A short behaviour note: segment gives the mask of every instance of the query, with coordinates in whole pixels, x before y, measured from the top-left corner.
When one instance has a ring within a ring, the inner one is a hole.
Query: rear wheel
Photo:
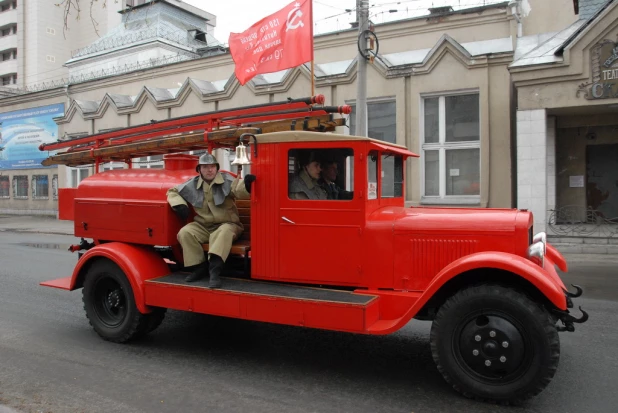
[[[446,301],[438,312],[431,329],[431,345],[433,357],[439,370],[447,381],[458,391],[467,397],[498,402],[518,404],[539,393],[549,384],[557,369],[560,351],[559,337],[553,321],[545,309],[520,292],[498,285],[478,285],[458,292]]]
[[[123,343],[143,335],[157,327],[162,320],[162,315],[158,318],[140,313],[136,306],[133,292],[130,284],[125,274],[116,264],[108,260],[101,260],[94,263],[87,272],[84,283],[83,294],[84,308],[90,323],[99,336],[106,340],[119,343]]]

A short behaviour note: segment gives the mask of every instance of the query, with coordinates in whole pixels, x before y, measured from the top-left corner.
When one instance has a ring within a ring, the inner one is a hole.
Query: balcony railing
[[[0,38],[0,51],[3,51],[9,49],[13,49],[17,48],[17,35],[13,34],[10,35],[1,37]]]
[[[15,59],[10,59],[12,60],[1,61],[0,59],[0,77],[8,74],[12,74],[17,73],[17,60]]]
[[[11,25],[15,25],[17,22],[17,10],[12,8],[11,9],[3,12],[0,12],[0,27],[3,27]]]
[[[618,217],[608,218],[603,216],[601,212],[593,209],[575,205],[568,205],[549,211],[548,226],[552,234],[562,236],[587,237],[604,237],[602,238],[618,237]]]

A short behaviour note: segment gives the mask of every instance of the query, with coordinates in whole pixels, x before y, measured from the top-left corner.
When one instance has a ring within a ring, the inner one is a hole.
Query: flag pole
[[[311,96],[315,96],[315,86],[314,63],[314,33],[313,10],[313,0],[307,0],[310,1],[310,20],[311,28],[310,32],[311,40],[311,90]]]

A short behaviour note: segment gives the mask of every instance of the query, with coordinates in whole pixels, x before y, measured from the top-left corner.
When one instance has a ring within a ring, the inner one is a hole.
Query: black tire
[[[439,310],[431,328],[431,350],[438,369],[446,380],[457,391],[469,398],[506,404],[519,404],[542,391],[549,383],[557,370],[560,354],[560,345],[557,329],[548,312],[521,292],[499,285],[478,285],[459,291],[447,300]]]
[[[83,298],[84,308],[90,324],[100,337],[108,341],[119,343],[123,343],[144,335],[149,331],[149,316],[140,313],[136,306],[133,292],[130,284],[125,274],[116,264],[108,260],[99,260],[90,267],[85,278],[83,292]],[[162,316],[158,323],[153,323],[153,330],[162,320]]]

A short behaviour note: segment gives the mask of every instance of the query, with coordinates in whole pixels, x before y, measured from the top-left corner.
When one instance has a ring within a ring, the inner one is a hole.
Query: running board
[[[65,277],[57,279],[41,282],[40,285],[43,286],[61,289],[70,291],[72,290],[71,286],[72,276],[67,276],[69,277]]]
[[[191,283],[184,282],[184,273],[174,273],[146,281],[144,285],[145,303],[150,306],[162,307],[185,311],[259,321],[314,328],[361,333],[367,333],[367,328],[379,320],[379,297],[337,290],[268,282],[222,277],[223,288],[214,290],[207,287],[208,283],[207,279]]]

